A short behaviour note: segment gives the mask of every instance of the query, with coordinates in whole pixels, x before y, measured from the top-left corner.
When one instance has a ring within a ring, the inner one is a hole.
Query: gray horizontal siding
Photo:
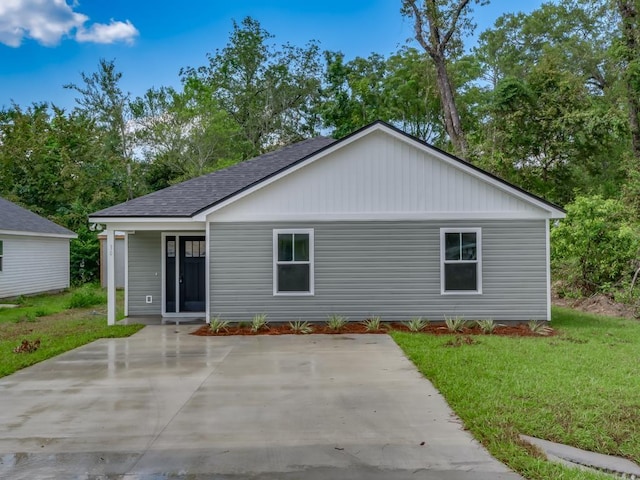
[[[161,246],[161,233],[140,231],[129,235],[129,248],[128,254],[129,270],[128,314],[133,316],[138,315],[161,315],[161,287],[162,283]],[[147,305],[146,301],[146,295],[152,295],[153,302]]]
[[[547,297],[545,251],[545,224],[543,220],[528,221],[426,222],[289,223],[234,223],[212,224],[210,233],[211,313],[230,320],[248,320],[257,313],[267,313],[272,321],[305,320],[322,321],[330,314],[346,315],[352,320],[360,320],[377,314],[386,320],[405,320],[415,316],[423,316],[435,321],[443,319],[444,315],[462,315],[469,319],[490,318],[497,320],[515,320],[546,319]],[[440,227],[482,227],[483,295],[440,295]],[[272,240],[274,228],[315,228],[315,296],[273,296]]]
[[[0,273],[0,298],[4,298],[50,291],[61,290],[69,287],[70,277],[70,240],[66,238],[56,238],[33,236],[9,235],[0,235],[0,239],[3,243],[3,267]]]

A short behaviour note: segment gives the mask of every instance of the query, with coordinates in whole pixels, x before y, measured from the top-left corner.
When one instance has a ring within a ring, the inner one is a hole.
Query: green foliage
[[[223,320],[218,317],[218,316],[214,316],[216,317],[211,318],[209,326],[211,330],[215,333],[219,333],[222,331],[226,331],[228,328],[230,322],[227,320]]]
[[[492,334],[497,326],[493,319],[481,319],[483,320],[478,320],[475,322],[484,334]]]
[[[551,324],[559,335],[547,337],[510,338],[494,335],[485,337],[471,348],[463,345],[459,348],[441,348],[452,336],[414,335],[402,332],[391,332],[392,336],[418,368],[440,391],[470,432],[497,458],[529,480],[561,479],[566,480],[606,479],[611,476],[568,468],[542,458],[519,442],[518,435],[523,434],[546,439],[594,452],[620,456],[636,460],[640,458],[640,438],[637,434],[640,417],[637,406],[640,377],[636,376],[638,352],[640,348],[640,325],[637,321],[591,315],[565,309],[553,308]]]
[[[74,290],[68,302],[68,308],[84,308],[106,303],[107,300],[105,291],[96,285],[89,284]]]
[[[423,330],[428,326],[429,322],[428,320],[421,317],[413,318],[405,323],[410,332],[419,332]]]
[[[453,317],[449,317],[445,316],[445,324],[449,332],[455,333],[462,332],[467,325],[467,321],[463,317],[459,316]]]
[[[261,314],[256,314],[253,318],[251,324],[251,331],[255,333],[259,331],[268,325],[267,314],[263,313]]]
[[[364,320],[362,323],[365,327],[367,331],[379,331],[381,328],[381,318],[378,316],[374,316]]]
[[[552,266],[564,281],[563,290],[571,291],[576,290],[585,295],[590,295],[597,292],[606,292],[613,286],[625,280],[630,281],[638,255],[640,240],[635,226],[628,221],[628,212],[620,201],[612,199],[606,200],[599,196],[581,196],[567,206],[567,217],[551,230],[552,250]]]
[[[527,326],[528,326],[529,330],[535,334],[543,336],[547,336],[551,334],[553,330],[545,322],[533,321],[533,320],[528,322]]]
[[[327,326],[332,330],[336,330],[337,331],[342,329],[346,325],[348,318],[343,316],[334,314],[329,316],[326,322]]]
[[[300,320],[296,321],[290,321],[289,326],[291,330],[294,334],[310,334],[313,330],[311,326],[308,321],[303,321]]]

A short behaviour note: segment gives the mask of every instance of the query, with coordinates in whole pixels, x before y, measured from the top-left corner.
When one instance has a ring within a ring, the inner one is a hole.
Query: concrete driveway
[[[115,479],[142,480],[180,478],[289,480],[294,479],[447,479],[521,479],[495,460],[466,433],[436,390],[418,372],[389,337],[382,335],[334,335],[235,337],[196,337],[188,335],[194,326],[149,326],[130,338],[100,340],[0,380],[0,479]]]

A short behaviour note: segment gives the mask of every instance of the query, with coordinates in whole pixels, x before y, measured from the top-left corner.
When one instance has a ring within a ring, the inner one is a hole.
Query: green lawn
[[[138,325],[108,327],[106,320],[106,294],[100,288],[86,286],[63,294],[28,297],[18,300],[20,307],[10,309],[0,309],[0,377],[10,374],[18,370],[100,338],[109,338],[129,336],[143,327]],[[40,340],[40,347],[34,353],[14,353],[14,349],[24,341],[34,342]],[[122,319],[122,293],[118,292],[118,317]]]
[[[454,347],[444,345],[453,337],[395,332],[390,334],[424,375],[439,389],[470,431],[498,458],[529,479],[598,479],[612,477],[573,470],[544,460],[533,450],[520,443],[517,434],[525,434],[597,452],[623,456],[640,463],[640,322],[585,314],[566,309],[554,308],[552,326],[561,333],[556,337],[513,338],[486,336],[476,337],[479,343]]]

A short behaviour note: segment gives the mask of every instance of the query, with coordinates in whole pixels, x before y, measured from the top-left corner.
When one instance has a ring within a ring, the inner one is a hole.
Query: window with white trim
[[[444,228],[440,229],[441,243],[441,293],[482,293],[481,232],[481,228]]]
[[[313,229],[275,229],[273,233],[273,289],[274,295],[310,295],[314,293],[314,233]]]
[[[3,270],[3,240],[0,240],[0,272],[4,271]]]

